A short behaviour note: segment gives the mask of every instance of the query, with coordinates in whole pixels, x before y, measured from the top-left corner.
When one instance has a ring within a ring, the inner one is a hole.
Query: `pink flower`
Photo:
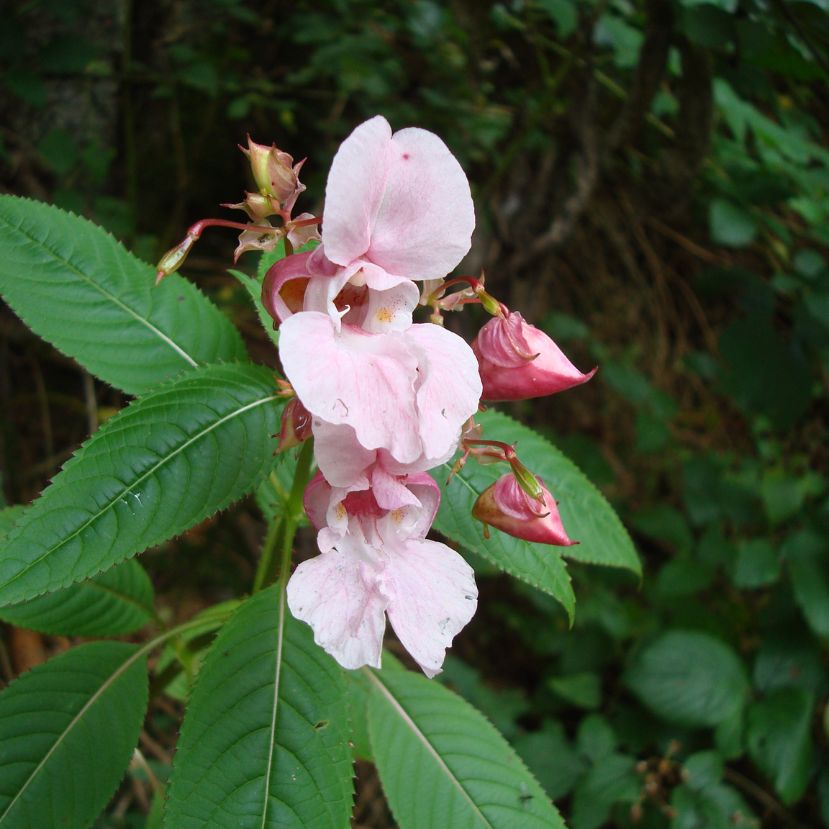
[[[520,400],[553,394],[586,382],[594,375],[596,368],[585,374],[576,369],[550,337],[534,326],[526,322],[520,313],[507,311],[505,317],[494,317],[485,324],[472,344],[472,348],[478,360],[483,387],[482,399],[492,401]]]
[[[467,179],[460,165],[440,138],[428,131],[409,127],[393,134],[384,117],[376,116],[357,127],[343,143],[334,158],[327,182],[322,239],[327,259],[345,268],[359,259],[374,264],[389,273],[413,279],[441,278],[453,269],[468,251],[475,222],[474,209]]]
[[[512,473],[506,473],[479,495],[473,508],[473,514],[475,518],[508,534],[528,541],[544,543],[559,546],[570,546],[577,543],[569,538],[563,526],[555,500],[540,478],[536,478],[541,488],[541,499],[535,499],[524,491]]]
[[[476,360],[469,346],[458,336],[436,324],[415,324],[402,331],[372,334],[356,326],[342,325],[339,331],[330,316],[319,312],[303,312],[287,318],[280,329],[279,350],[284,372],[306,409],[316,418],[328,424],[350,426],[364,450],[386,450],[398,463],[411,463],[422,457],[438,458],[455,449],[463,423],[477,411],[481,390]]]
[[[299,565],[287,585],[287,600],[292,614],[312,626],[316,642],[345,667],[353,669],[367,664],[379,668],[386,615],[402,644],[430,678],[439,672],[452,639],[473,617],[478,600],[473,571],[460,555],[443,544],[425,539],[439,502],[439,490],[428,474],[411,476],[403,482],[411,502],[392,510],[381,508],[374,490],[332,489],[319,474],[309,485],[306,495],[306,508],[313,523],[320,528],[318,541],[322,554]]]

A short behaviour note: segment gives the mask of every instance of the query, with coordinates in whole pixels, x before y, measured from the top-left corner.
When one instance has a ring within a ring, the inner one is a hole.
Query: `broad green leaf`
[[[273,441],[270,436],[278,429],[279,405],[270,373],[263,368],[243,364],[201,367],[137,401],[108,421],[70,460],[39,499],[30,506],[0,546],[0,604],[17,603],[93,575],[126,558],[182,532],[252,490],[272,466]]]
[[[811,628],[821,637],[829,636],[829,544],[824,536],[812,530],[803,530],[786,539],[781,550],[783,558],[788,562],[795,598]]]
[[[153,267],[135,258],[105,230],[80,217],[40,202],[0,195],[0,294],[33,331],[103,380],[131,394],[140,394],[189,368],[206,363],[243,359],[247,356],[239,334],[223,314],[189,282],[174,274],[156,287]]]
[[[812,693],[800,688],[784,688],[755,703],[748,710],[747,739],[749,754],[754,762],[771,780],[784,803],[791,804],[798,800],[806,789],[811,773],[812,759],[811,721],[815,698]]]
[[[153,616],[153,589],[148,575],[136,560],[128,560],[93,578],[15,605],[0,607],[0,619],[18,626],[50,634],[91,637],[121,635],[135,631],[150,621]]]
[[[401,829],[444,826],[454,829],[496,829],[511,827],[547,829],[564,828],[563,822],[541,787],[511,747],[482,714],[446,688],[417,674],[391,666],[380,672],[364,670],[373,688],[368,707],[369,731],[375,761],[387,799]]]
[[[90,580],[74,584],[64,589],[35,598],[18,605],[0,607],[0,619],[15,625],[50,634],[93,637],[120,635],[134,631],[148,622],[154,614],[152,585],[146,573],[137,561],[128,561]],[[0,550],[4,537],[26,510],[21,505],[0,510]]]
[[[557,721],[546,720],[539,731],[520,735],[514,742],[514,747],[544,788],[550,798],[556,800],[567,795],[585,771],[585,764],[566,736],[563,725]]]
[[[748,684],[738,657],[728,645],[708,634],[693,631],[671,630],[658,638],[640,652],[626,674],[625,682],[645,705],[665,720],[693,727],[715,726],[736,713],[744,704],[748,690]]]
[[[731,202],[720,199],[714,199],[709,205],[709,228],[712,239],[719,244],[737,248],[749,245],[756,237],[758,230],[757,224],[751,214],[741,207]]]
[[[0,539],[6,535],[25,511],[24,505],[14,505],[0,509]]]
[[[132,644],[112,642],[83,644],[24,674],[0,694],[0,827],[11,829],[41,829],[60,826],[87,827],[111,797],[127,767],[137,741],[146,710],[148,694],[146,662],[142,651]]]
[[[219,634],[202,666],[182,726],[165,812],[165,826],[174,829],[195,829],[207,826],[234,829],[277,827],[346,829],[352,808],[352,774],[344,680],[341,669],[314,642],[309,628],[291,617],[276,585],[258,593],[241,606]]]
[[[484,538],[482,525],[472,517],[471,510],[479,494],[505,472],[502,464],[480,465],[472,460],[443,488],[443,496],[435,527],[446,536],[487,559],[503,570],[555,597],[573,616],[575,600],[562,555],[579,561],[626,568],[639,574],[641,566],[630,538],[613,510],[603,496],[569,460],[538,434],[501,413],[490,411],[480,416],[485,438],[517,444],[519,454],[535,473],[541,476],[559,503],[562,519],[569,535],[580,542],[577,546],[562,548],[530,543],[493,529],[489,540]],[[451,464],[446,464],[435,477],[441,478],[448,474]]]
[[[595,829],[605,823],[614,803],[621,802],[628,806],[639,799],[641,791],[641,779],[635,772],[635,758],[625,755],[612,753],[598,759],[575,788],[573,795],[573,803],[571,821],[571,829]]]

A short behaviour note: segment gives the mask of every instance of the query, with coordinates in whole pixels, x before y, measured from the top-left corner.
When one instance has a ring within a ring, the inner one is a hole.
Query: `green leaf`
[[[549,797],[554,800],[561,798],[568,794],[585,770],[584,763],[565,735],[564,728],[560,722],[547,720],[540,731],[519,736],[514,743],[515,748],[519,754],[544,787]]]
[[[94,578],[20,604],[0,608],[0,619],[18,626],[54,635],[84,636],[88,637],[122,635],[139,629],[154,616],[153,601],[154,597],[152,585],[146,573],[137,561],[128,561]],[[0,510],[0,542],[26,510],[21,505]]]
[[[153,589],[148,575],[137,561],[129,560],[93,578],[21,603],[0,608],[0,619],[18,626],[54,635],[80,636],[89,637],[122,635],[139,629],[153,618]]]
[[[758,227],[750,213],[734,203],[720,199],[715,199],[710,203],[709,212],[709,226],[712,239],[719,244],[731,247],[744,247],[752,243],[757,235]]]
[[[587,709],[597,709],[601,703],[601,695],[602,691],[600,678],[597,673],[585,672],[550,678],[548,683],[551,690],[555,692],[558,696],[575,706]]]
[[[565,829],[555,808],[515,752],[484,716],[446,688],[419,675],[394,667],[380,671],[364,671],[373,687],[368,706],[369,729],[375,761],[387,799],[401,829],[419,829],[430,826],[445,826],[454,829],[517,827],[524,829]]]
[[[819,635],[824,637],[829,636],[829,544],[824,536],[811,530],[804,530],[792,536],[785,541],[781,550],[782,557],[788,562],[795,598],[811,628]]]
[[[770,778],[784,803],[791,804],[798,800],[806,789],[810,777],[812,762],[811,722],[814,700],[812,693],[800,688],[783,688],[751,706],[748,711],[747,739],[749,754],[758,767]]]
[[[251,490],[269,470],[272,463],[272,434],[277,430],[279,407],[270,373],[266,369],[244,364],[201,367],[139,400],[111,419],[82,447],[12,529],[0,548],[0,604],[14,604],[88,577],[188,529]]]
[[[628,535],[615,513],[602,495],[569,460],[538,434],[501,413],[490,410],[479,417],[486,438],[517,444],[518,453],[544,481],[558,501],[562,519],[569,535],[581,543],[575,546],[559,549],[546,545],[533,544],[493,530],[490,539],[484,539],[481,524],[472,518],[471,510],[479,494],[504,473],[503,464],[481,465],[471,461],[443,488],[443,496],[435,527],[446,536],[487,559],[503,570],[550,594],[560,601],[572,617],[575,601],[566,568],[561,554],[579,561],[626,568],[639,574],[641,565]],[[443,466],[448,475],[451,464]]]
[[[103,380],[131,394],[139,394],[189,368],[205,363],[245,359],[246,353],[239,334],[222,313],[188,282],[175,274],[154,288],[154,268],[131,255],[108,232],[84,219],[40,202],[0,195],[0,294],[32,330]]]
[[[11,829],[40,829],[53,826],[82,827],[89,825],[111,797],[128,764],[137,741],[146,710],[148,693],[145,657],[136,646],[124,643],[101,642],[81,645],[24,674],[0,694],[0,827]]]
[[[695,727],[714,726],[734,715],[744,704],[748,690],[748,684],[740,661],[728,645],[708,634],[693,631],[673,630],[662,635],[640,652],[626,674],[625,682],[646,706],[659,716],[670,722]]]
[[[343,672],[314,642],[309,628],[292,618],[276,585],[257,594],[241,606],[219,634],[202,666],[185,717],[175,759],[165,814],[165,826],[175,829],[203,827],[281,827],[342,829],[348,825],[351,810],[352,771]]]
[[[732,579],[735,586],[742,589],[754,589],[774,583],[778,578],[780,571],[780,563],[777,551],[767,538],[758,538],[740,542],[737,546],[738,552]]]
[[[611,754],[599,759],[579,783],[574,792],[571,822],[572,829],[595,829],[605,823],[613,805],[618,802],[632,804],[639,799],[641,791],[641,780],[635,771],[635,758],[620,754]]]

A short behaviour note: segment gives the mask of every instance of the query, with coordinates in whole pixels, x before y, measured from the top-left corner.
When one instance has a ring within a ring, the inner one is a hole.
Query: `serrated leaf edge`
[[[0,589],[6,588],[28,572],[32,568],[87,528],[92,523],[96,521],[137,486],[187,448],[226,422],[257,407],[280,399],[277,394],[273,393],[234,410],[192,436],[174,451],[167,455],[121,491],[117,497],[113,498],[71,534],[62,539],[0,585]],[[17,524],[3,540],[12,541],[19,535],[13,531],[21,529]],[[60,589],[74,582],[68,582],[54,589]],[[67,466],[78,457],[77,453],[67,464]],[[113,424],[111,419],[105,426]],[[94,437],[102,433],[99,431]]]
[[[88,700],[73,718],[40,762],[36,766],[0,816],[0,824],[2,824],[5,818],[26,789],[31,783],[45,764],[81,718],[109,687],[130,667],[139,659],[146,655],[145,649],[136,647],[135,651],[103,682],[99,688]]]
[[[490,829],[495,829],[494,825],[488,820],[466,790],[461,782],[452,771],[423,732],[401,704],[382,681],[376,672],[363,668],[363,672],[380,691],[398,713],[411,730],[435,760],[440,768],[455,787],[460,792],[484,825]]]

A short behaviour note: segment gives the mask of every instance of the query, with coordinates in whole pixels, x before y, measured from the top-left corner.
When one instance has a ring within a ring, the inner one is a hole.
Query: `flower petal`
[[[407,462],[418,457],[421,452],[413,385],[418,365],[402,337],[395,332],[371,335],[346,324],[338,334],[329,316],[316,312],[301,312],[283,322],[280,335],[279,351],[285,373],[303,404],[315,416],[329,423],[351,425],[354,429],[359,443],[367,449],[386,448],[398,461]]]
[[[377,116],[359,125],[343,142],[335,155],[327,180],[322,234],[328,258],[339,265],[346,266],[364,254],[369,249],[372,228],[383,197],[387,172],[387,150],[391,137],[391,129],[385,118]]]
[[[443,544],[426,540],[412,539],[401,545],[394,545],[388,552],[388,561],[380,577],[380,586],[388,601],[387,613],[392,626],[400,641],[430,678],[439,673],[445,657],[445,652],[458,632],[470,621],[476,610],[478,593],[472,569],[460,555]]]
[[[386,178],[383,196],[371,230],[370,243],[366,257],[388,271],[415,279],[442,278],[457,265],[469,249],[475,222],[474,208],[466,175],[458,162],[441,139],[431,132],[417,128],[407,128],[394,134],[386,150]]]
[[[367,470],[375,461],[378,451],[365,449],[358,441],[354,429],[346,425],[337,425],[315,418],[313,422],[313,430],[315,442],[314,453],[319,469],[332,486],[342,488],[368,488]]]
[[[367,665],[380,668],[383,633],[385,629],[384,600],[377,588],[377,570],[344,544],[345,549],[332,550],[300,564],[288,582],[287,589],[288,606],[294,617],[309,624],[313,629],[315,642],[347,669],[352,669]]]
[[[417,405],[420,416],[420,429],[424,452],[429,457],[441,457],[455,448],[463,425],[478,409],[482,389],[476,358],[469,346],[462,338],[438,325],[428,323],[413,325],[406,333],[406,339],[418,356],[419,380],[416,389]]]

